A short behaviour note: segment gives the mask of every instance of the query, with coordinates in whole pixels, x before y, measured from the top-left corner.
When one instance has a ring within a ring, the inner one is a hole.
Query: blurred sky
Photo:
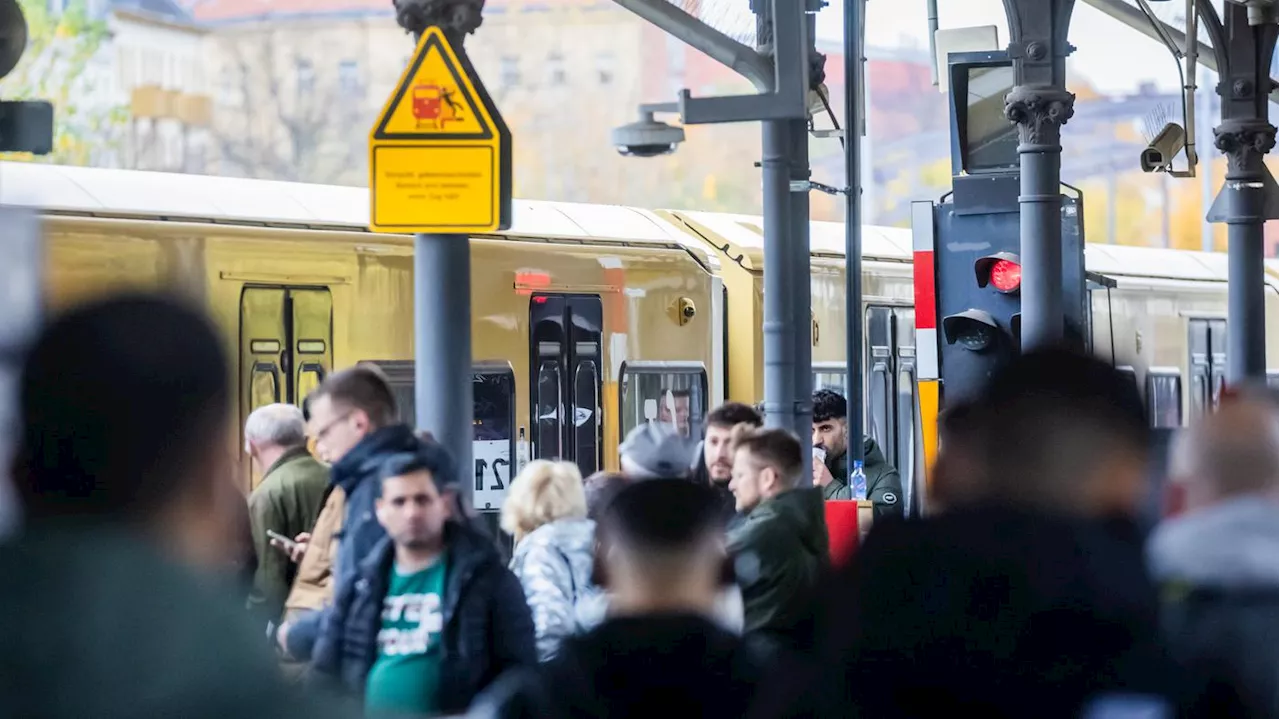
[[[1152,82],[1163,91],[1174,91],[1179,85],[1178,73],[1172,57],[1164,46],[1111,18],[1084,2],[1077,1],[1072,17],[1069,38],[1077,50],[1068,58],[1069,70],[1080,75],[1105,94],[1134,92],[1142,82]],[[913,47],[928,50],[928,32],[925,0],[868,0],[867,5],[867,44],[882,47]],[[939,28],[997,25],[1001,48],[1009,38],[1002,0],[939,0]],[[818,14],[818,35],[825,39],[839,41],[843,31],[842,0],[827,0],[831,4]]]

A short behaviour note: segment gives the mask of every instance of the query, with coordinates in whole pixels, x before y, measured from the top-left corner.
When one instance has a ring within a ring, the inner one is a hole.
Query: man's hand
[[[279,549],[287,554],[294,563],[300,562],[308,547],[311,537],[310,532],[302,532],[296,536],[292,545],[286,543],[281,540],[274,538],[271,539],[271,545]]]
[[[820,487],[825,487],[833,481],[833,477],[825,463],[818,461],[813,461],[813,481],[815,486]]]

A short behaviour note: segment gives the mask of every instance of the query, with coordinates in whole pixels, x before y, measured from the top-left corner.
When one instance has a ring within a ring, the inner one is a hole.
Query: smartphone
[[[268,529],[266,532],[267,536],[272,539],[277,540],[283,544],[287,550],[292,551],[298,544],[292,539],[272,530]]]

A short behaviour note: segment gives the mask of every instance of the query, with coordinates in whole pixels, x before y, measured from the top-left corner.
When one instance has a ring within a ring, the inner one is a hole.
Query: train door
[[[280,402],[301,405],[307,394],[321,382],[332,366],[332,298],[328,288],[294,287],[245,287],[242,292],[240,307],[240,417],[242,425],[253,410],[264,405]],[[251,486],[256,486],[260,478],[255,475],[251,477]]]
[[[898,469],[902,481],[904,511],[909,511],[912,501],[911,491],[915,460],[915,437],[916,407],[915,398],[916,376],[914,310],[910,307],[872,305],[866,309],[866,405],[867,433],[875,439],[888,462]]]
[[[1225,381],[1227,337],[1226,321],[1221,319],[1190,318],[1188,322],[1188,339],[1190,387],[1190,416],[1193,421],[1197,418],[1216,409],[1220,391]]]
[[[597,295],[534,294],[530,303],[530,399],[532,435],[532,454],[533,458],[560,459],[576,462],[584,478],[603,468],[602,377],[602,301]]]

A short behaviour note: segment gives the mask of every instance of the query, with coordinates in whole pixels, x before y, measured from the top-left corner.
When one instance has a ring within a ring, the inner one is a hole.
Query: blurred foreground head
[[[1237,390],[1223,399],[1217,412],[1200,419],[1198,423],[1178,434],[1171,449],[1170,474],[1173,504],[1179,509],[1195,511],[1223,501],[1248,496],[1275,498],[1280,480],[1280,425],[1276,394],[1264,387],[1251,387]]]
[[[218,334],[204,314],[175,299],[145,294],[123,294],[81,305],[60,316],[46,327],[24,361],[20,386],[21,442],[15,459],[14,474],[31,527],[56,519],[74,519],[128,525],[146,530],[189,559],[220,561],[215,554],[226,547],[223,537],[234,504],[244,499],[232,484],[233,469],[227,434],[231,398],[228,365]]]
[[[1027,505],[1048,511],[1091,516],[1135,516],[1145,495],[1151,436],[1145,410],[1134,381],[1103,361],[1063,349],[1046,349],[1020,355],[992,376],[983,394],[963,412],[962,431],[953,429],[949,443],[965,443],[966,463],[965,472],[971,474],[965,493],[1003,503]]]
[[[666,610],[713,611],[723,581],[726,563],[724,522],[716,494],[709,486],[674,479],[658,479],[625,484],[604,508],[598,521],[598,551],[596,576],[611,593],[611,610],[634,614]]]

